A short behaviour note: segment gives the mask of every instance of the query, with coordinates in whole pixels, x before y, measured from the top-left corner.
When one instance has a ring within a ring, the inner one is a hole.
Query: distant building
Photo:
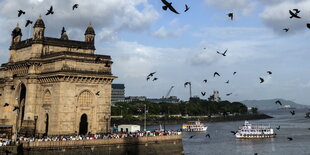
[[[194,97],[190,97],[189,101],[194,102],[195,101],[199,101],[200,99],[200,97],[198,96],[192,96]]]
[[[135,132],[140,131],[140,125],[135,125],[127,124],[123,124],[118,126],[118,131],[120,132],[124,132],[128,133],[131,132]]]
[[[123,101],[127,102],[138,101],[146,101],[146,97],[144,96],[129,96],[124,98],[126,99]]]
[[[112,84],[112,88],[111,99],[112,104],[118,102],[124,102],[125,100],[125,88],[124,84]]]
[[[220,94],[219,96],[219,91],[215,91],[214,90],[213,95],[212,95],[207,99],[210,101],[220,102],[221,100],[220,96],[219,98]]]
[[[163,102],[170,103],[179,103],[180,99],[177,98],[177,96],[171,96],[167,98],[162,97],[164,98],[147,98],[146,100],[153,103],[159,103]]]

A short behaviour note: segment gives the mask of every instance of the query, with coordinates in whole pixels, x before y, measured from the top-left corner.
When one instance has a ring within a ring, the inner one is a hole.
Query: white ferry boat
[[[254,125],[251,124],[247,121],[244,122],[246,123],[242,126],[238,128],[240,129],[235,133],[236,138],[272,138],[276,136],[276,135],[270,125],[262,125],[264,124]]]
[[[188,123],[184,123],[182,126],[182,131],[193,132],[202,132],[207,131],[207,126],[206,126],[198,120],[199,121],[189,121]]]

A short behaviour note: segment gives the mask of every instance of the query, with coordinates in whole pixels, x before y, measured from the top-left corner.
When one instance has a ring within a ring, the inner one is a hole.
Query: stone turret
[[[39,17],[35,23],[33,27],[34,28],[33,35],[33,40],[42,40],[44,37],[45,24],[44,23],[40,15]]]
[[[17,43],[21,41],[22,34],[21,27],[20,29],[19,25],[18,23],[12,32],[11,37],[12,35],[12,40],[11,44]]]
[[[85,42],[90,42],[94,43],[95,33],[95,32],[91,24],[89,24],[86,30],[84,36],[85,34]]]

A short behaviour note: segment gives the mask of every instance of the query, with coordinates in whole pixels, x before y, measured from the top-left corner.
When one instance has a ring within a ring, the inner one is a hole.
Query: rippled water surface
[[[250,121],[252,123],[264,123],[271,124],[277,134],[277,138],[261,139],[236,139],[230,131],[237,130],[245,121],[229,122],[207,123],[208,129],[207,133],[211,135],[210,139],[206,137],[206,133],[183,133],[183,143],[184,151],[186,155],[254,155],[255,152],[259,155],[310,155],[310,119],[304,118],[305,110],[300,111],[296,111],[296,115],[292,116],[288,110],[274,111],[264,112],[267,114],[275,118],[269,119]],[[178,129],[182,125],[166,125],[166,128]],[[286,138],[291,136],[294,140],[290,141]],[[279,125],[281,126],[280,130],[275,129]],[[188,138],[193,135],[196,135],[192,138]]]

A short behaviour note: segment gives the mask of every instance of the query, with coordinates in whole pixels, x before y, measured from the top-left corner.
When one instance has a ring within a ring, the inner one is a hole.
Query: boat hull
[[[235,135],[237,139],[252,139],[267,138],[274,138],[277,136],[274,134],[242,134],[244,135],[240,134],[236,133],[238,134]]]

